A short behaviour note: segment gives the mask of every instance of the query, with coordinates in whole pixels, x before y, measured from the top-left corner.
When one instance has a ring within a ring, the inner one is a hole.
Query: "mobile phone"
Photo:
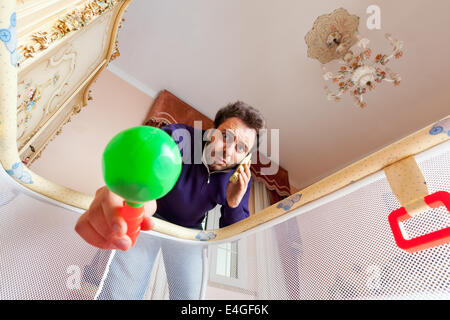
[[[242,166],[246,163],[248,163],[252,160],[251,159],[252,154],[251,153],[245,157],[238,166],[232,175],[229,180],[230,182],[235,183],[238,181],[239,177],[239,171]]]

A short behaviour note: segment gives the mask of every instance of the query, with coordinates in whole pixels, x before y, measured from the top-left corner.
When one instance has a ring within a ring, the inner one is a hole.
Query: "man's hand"
[[[227,201],[229,207],[233,208],[237,207],[240,203],[247,190],[248,184],[250,180],[251,176],[250,167],[250,162],[243,164],[240,168],[238,177],[238,181],[236,183],[228,182],[226,191]]]
[[[96,191],[95,197],[88,210],[79,218],[75,227],[75,231],[88,243],[101,249],[119,249],[125,251],[131,247],[132,243],[131,239],[126,235],[127,231],[127,225],[125,221],[120,215],[120,209],[123,205],[123,198],[113,193],[104,185]],[[154,200],[144,204],[144,219],[140,230],[151,230],[153,227],[153,222],[150,217],[156,212],[156,201]]]

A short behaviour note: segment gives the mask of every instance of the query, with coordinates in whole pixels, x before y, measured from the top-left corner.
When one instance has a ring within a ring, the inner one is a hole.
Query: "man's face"
[[[242,120],[236,117],[232,117],[223,122],[219,127],[212,131],[211,141],[207,143],[205,153],[206,162],[212,170],[223,170],[234,166],[245,158],[256,141],[256,130],[247,126]]]

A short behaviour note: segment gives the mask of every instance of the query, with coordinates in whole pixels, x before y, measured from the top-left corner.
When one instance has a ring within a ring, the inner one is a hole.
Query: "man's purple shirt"
[[[208,172],[207,166],[198,160],[194,162],[194,136],[198,136],[202,139],[201,144],[200,156],[203,149],[206,143],[202,138],[205,131],[183,124],[172,124],[160,128],[171,135],[177,144],[184,159],[187,151],[190,155],[191,161],[183,161],[180,177],[171,191],[163,197],[157,200],[157,208],[156,213],[168,221],[181,226],[192,228],[199,227],[205,217],[206,212],[214,208],[217,204],[221,205],[221,216],[219,222],[219,227],[225,227],[248,217],[249,213],[248,206],[251,184],[250,180],[246,192],[239,205],[235,208],[229,207],[226,200],[226,190],[229,179],[235,170]],[[184,129],[184,133],[189,132],[191,139],[182,139],[185,137],[172,133],[177,129]],[[194,135],[195,130],[201,131]]]

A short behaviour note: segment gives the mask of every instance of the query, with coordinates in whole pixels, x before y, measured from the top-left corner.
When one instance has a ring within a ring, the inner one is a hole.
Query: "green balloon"
[[[112,138],[105,148],[102,159],[102,167],[104,179],[107,186],[110,190],[125,199],[128,204],[135,207],[139,207],[145,202],[163,197],[173,188],[177,181],[181,172],[182,164],[182,160],[179,149],[175,142],[168,133],[162,130],[154,127],[146,126],[138,126],[123,131]]]

